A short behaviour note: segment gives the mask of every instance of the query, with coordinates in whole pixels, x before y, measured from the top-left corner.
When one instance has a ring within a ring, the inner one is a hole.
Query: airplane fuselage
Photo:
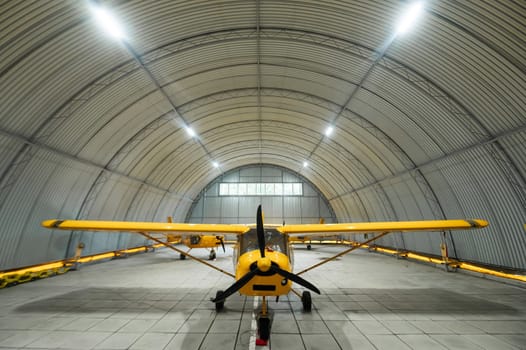
[[[242,294],[250,296],[276,296],[288,294],[292,285],[291,281],[271,271],[260,272],[238,291]],[[292,258],[290,245],[288,243],[287,235],[282,234],[273,227],[265,227],[265,258],[269,263],[278,267],[288,272],[292,272]],[[234,259],[235,263],[236,280],[238,280],[258,267],[258,260],[261,265],[261,255],[260,251],[257,247],[257,235],[255,227],[251,229],[240,237],[236,251],[237,259]]]
[[[181,243],[182,243],[189,248],[193,249],[194,248],[215,248],[221,245],[221,240],[217,236],[207,235],[193,235],[187,236],[182,238]]]
[[[253,277],[244,287],[239,290],[240,294],[251,296],[276,296],[288,294],[292,285],[291,281],[269,270],[267,273],[261,273]],[[236,280],[238,280],[251,270],[254,270],[257,266],[257,262],[261,257],[259,250],[254,250],[243,254],[239,257],[238,264],[236,271]],[[265,256],[270,260],[271,264],[275,264],[280,268],[291,273],[292,267],[288,257],[288,256],[280,252],[267,250],[266,249]]]

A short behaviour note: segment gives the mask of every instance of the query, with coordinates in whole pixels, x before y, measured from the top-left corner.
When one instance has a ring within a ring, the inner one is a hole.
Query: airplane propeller
[[[216,238],[220,243],[222,247],[224,253],[225,251],[226,253],[225,248],[224,241],[224,237],[222,236],[216,236]]]
[[[263,217],[261,207],[261,205],[259,205],[257,211],[257,223],[256,229],[258,242],[258,246],[260,251],[261,258],[265,258],[265,239],[264,234]]]
[[[255,276],[259,274],[262,275],[267,275],[278,274],[320,295],[320,292],[318,288],[309,282],[295,274],[282,269],[276,264],[272,262],[267,258],[265,256],[265,242],[263,221],[263,217],[260,204],[257,210],[257,224],[256,228],[258,243],[258,247],[260,251],[261,258],[251,266],[251,270],[233,284],[227,289],[218,295],[211,301],[216,303],[224,301],[228,297],[236,292],[244,286]]]

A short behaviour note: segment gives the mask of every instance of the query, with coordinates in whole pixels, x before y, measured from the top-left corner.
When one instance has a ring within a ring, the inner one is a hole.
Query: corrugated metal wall
[[[464,152],[435,163],[422,169],[423,174],[436,197],[445,218],[474,218],[483,217],[491,223],[488,228],[478,231],[448,233],[448,243],[450,255],[461,259],[520,269],[526,269],[526,235],[524,231],[524,209],[520,200],[521,193],[508,182],[504,170],[495,163],[489,163],[485,161],[493,156],[489,154],[495,152],[494,145],[488,145]],[[413,177],[409,173],[394,180],[385,181],[380,184],[394,210],[394,216],[396,220],[432,219],[437,217],[430,205],[432,201],[427,197]],[[356,209],[348,213],[358,221],[370,221],[392,220],[393,216],[381,215],[391,206],[369,187],[364,190],[346,195],[341,199]],[[440,255],[441,235],[433,233],[406,233],[403,237],[389,236],[378,241],[379,244],[414,251]],[[524,149],[522,144],[513,148]]]
[[[26,147],[32,148],[32,157],[17,175],[16,181],[10,184],[4,183],[0,211],[0,221],[3,223],[0,236],[0,270],[30,265],[73,256],[76,245],[80,242],[85,243],[84,255],[143,245],[145,241],[141,236],[123,233],[88,233],[78,232],[72,233],[60,231],[54,232],[40,228],[40,221],[50,218],[60,218],[134,220],[165,220],[168,215],[178,215],[177,219],[182,220],[191,202],[183,197],[156,188],[131,178],[114,173],[108,173],[104,176],[99,176],[107,171],[83,161],[67,158],[62,155],[33,146],[22,145],[16,141],[13,145],[13,150],[20,150]],[[11,166],[12,171],[17,169],[17,164]]]

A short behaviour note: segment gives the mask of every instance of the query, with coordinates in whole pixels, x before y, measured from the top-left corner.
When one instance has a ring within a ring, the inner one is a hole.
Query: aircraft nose
[[[263,272],[267,272],[270,268],[272,263],[271,262],[270,258],[266,257],[264,257],[257,260],[257,266],[259,270]]]

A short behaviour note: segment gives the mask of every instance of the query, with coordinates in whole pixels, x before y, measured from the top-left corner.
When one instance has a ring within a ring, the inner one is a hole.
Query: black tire
[[[311,250],[311,248],[312,248],[310,244],[307,245],[307,250]]]
[[[270,319],[267,317],[260,317],[258,320],[258,327],[259,339],[266,341],[270,338]]]
[[[311,295],[309,291],[303,291],[301,299],[303,306],[303,310],[306,312],[311,312],[312,308],[312,300]]]
[[[214,260],[216,258],[216,254],[215,252],[211,252],[209,256],[209,260]]]
[[[224,307],[224,299],[223,301],[215,303],[215,307],[217,312],[221,311]],[[216,292],[216,298],[221,294],[224,292],[220,290]]]
[[[183,254],[180,254],[180,260],[185,260],[186,258],[187,257]]]

